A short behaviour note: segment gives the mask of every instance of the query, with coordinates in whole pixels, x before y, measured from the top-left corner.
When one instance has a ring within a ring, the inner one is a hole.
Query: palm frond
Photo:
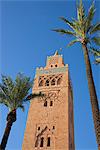
[[[80,42],[80,40],[76,39],[72,41],[68,44],[68,47],[71,46],[77,42]]]
[[[100,50],[97,49],[93,47],[89,47],[89,52],[93,54],[95,56],[100,56]]]
[[[9,95],[8,88],[2,84],[0,84],[0,95],[2,95],[4,98],[9,100],[10,99]],[[0,97],[0,98],[1,98],[2,97]]]
[[[8,100],[7,100],[0,95],[0,104],[2,104],[8,107],[9,109],[11,106],[11,105]]]
[[[52,31],[58,32],[63,35],[64,34],[75,36],[75,33],[69,30],[59,29],[53,29]]]
[[[83,20],[85,16],[85,10],[83,5],[82,0],[80,0],[80,3],[77,8],[77,18],[80,23],[82,23]]]
[[[2,76],[2,85],[0,87],[1,88],[3,93],[5,96],[5,97],[9,102],[10,104],[11,99],[10,94],[11,96],[11,92],[14,87],[14,84],[11,78],[11,77],[3,75]]]
[[[46,96],[42,93],[41,92],[37,93],[33,93],[27,96],[25,100],[25,101],[29,101],[37,97],[41,97]]]
[[[67,18],[61,17],[59,18],[63,21],[64,21],[67,25],[73,29],[75,29],[75,25],[71,22],[66,19]]]
[[[97,24],[93,26],[90,28],[90,32],[88,33],[92,34],[98,31],[100,31],[100,23],[97,23]]]
[[[4,102],[2,101],[5,100],[5,96],[1,91],[0,93],[0,103]]]
[[[2,82],[4,86],[6,86],[9,90],[13,90],[12,89],[14,85],[12,80],[11,77],[3,75],[2,76]]]
[[[82,1],[83,0],[80,0],[80,2],[78,6],[77,7],[77,20],[75,20],[74,18],[73,23],[75,26],[75,30],[77,35],[82,38],[85,38],[85,19],[86,21],[85,11]]]
[[[19,99],[17,100],[22,99],[28,94],[28,92],[32,85],[32,81],[31,83],[30,78],[25,76],[21,74],[22,75],[18,74],[15,81],[16,84],[15,85],[14,91],[15,95],[15,98],[13,99]],[[21,93],[21,94],[20,95],[20,93]]]
[[[98,58],[96,58],[95,61],[96,64],[100,64],[100,57]]]
[[[91,22],[93,19],[95,12],[94,1],[90,7],[88,14],[87,18],[86,16],[86,22],[85,27],[86,33],[88,31],[91,25]]]
[[[100,46],[100,37],[95,37],[91,38],[92,41],[96,44]]]
[[[89,50],[89,52],[93,54],[95,58],[95,64],[98,64],[96,65],[100,64],[100,50],[96,49],[97,48],[90,47]]]
[[[81,24],[78,20],[72,19],[73,21],[74,26],[75,24],[74,32],[76,33],[76,37],[82,37],[80,38],[84,37],[84,32],[85,34],[84,30],[85,26],[83,25],[85,24],[84,19]]]

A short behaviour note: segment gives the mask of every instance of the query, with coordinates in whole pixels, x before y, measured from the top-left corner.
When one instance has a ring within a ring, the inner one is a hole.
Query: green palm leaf
[[[80,42],[80,40],[76,39],[72,41],[68,44],[68,47],[71,46],[77,42]]]
[[[96,64],[100,64],[100,57],[98,58],[95,59]]]
[[[0,92],[5,99],[10,99],[9,94],[7,87],[2,84],[0,84]],[[0,98],[1,100],[1,96]]]
[[[100,50],[97,49],[93,47],[89,47],[89,52],[90,52],[95,56],[100,56]]]
[[[93,19],[95,11],[94,3],[92,3],[92,5],[90,7],[88,15],[86,18],[86,26],[85,24],[86,33],[88,31],[91,25],[91,22]]]
[[[92,41],[96,44],[100,46],[100,37],[95,37],[91,38]]]
[[[88,33],[92,34],[98,31],[100,31],[100,23],[97,23],[97,24],[93,26],[90,28],[90,32]]]
[[[55,29],[51,31],[54,31],[58,32],[63,35],[64,34],[75,36],[75,33],[69,30],[59,29]]]
[[[42,93],[41,92],[37,93],[33,93],[27,96],[24,101],[25,101],[25,102],[37,97],[41,97],[46,96]]]
[[[63,21],[64,21],[67,25],[73,29],[75,29],[75,25],[71,22],[66,19],[67,18],[61,17],[59,18]]]
[[[77,18],[80,23],[82,23],[83,20],[85,16],[85,10],[83,5],[82,0],[80,0],[80,3],[78,7],[77,8]]]
[[[95,57],[95,64],[100,64],[100,50],[95,49],[97,48],[90,47],[89,50],[89,52],[93,54]]]

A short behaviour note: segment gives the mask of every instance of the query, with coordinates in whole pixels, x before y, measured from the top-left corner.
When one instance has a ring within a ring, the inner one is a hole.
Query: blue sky
[[[74,98],[74,109],[75,143],[76,149],[97,149],[96,142],[93,125],[90,101],[86,76],[84,60],[83,55],[82,48],[80,44],[76,44],[68,49],[66,46],[70,40],[68,37],[59,35],[59,34],[51,31],[51,29],[58,28],[56,27],[64,28],[66,27],[64,23],[59,20],[59,16],[64,16],[70,20],[72,17],[76,18],[76,1],[72,0],[60,1],[28,1],[12,1],[2,0],[0,3],[0,73],[12,76],[13,79],[18,72],[22,72],[26,75],[31,77],[33,80],[35,73],[36,67],[45,66],[46,57],[54,54],[55,50],[62,48],[62,52],[61,50],[59,54],[63,54],[65,64],[69,64],[69,68],[72,82],[73,86]],[[21,150],[21,146],[22,144],[25,127],[29,105],[29,103],[25,105],[25,111],[24,113],[20,110],[17,111],[17,121],[13,125],[7,146],[7,150]],[[93,70],[93,74],[97,92],[98,97],[100,100],[100,78],[99,80],[100,73],[100,67],[93,64],[93,56],[90,55]],[[5,106],[0,106],[0,112],[1,116],[0,121],[0,142],[4,132],[8,110]],[[96,12],[94,22],[98,21],[100,17],[100,1],[95,1]],[[86,0],[84,3],[86,10],[90,6],[91,2],[90,0]]]

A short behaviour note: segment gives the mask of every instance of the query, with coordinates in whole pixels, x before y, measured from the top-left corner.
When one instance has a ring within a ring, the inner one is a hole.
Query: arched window
[[[48,137],[47,140],[47,147],[50,147],[50,137]]]
[[[44,142],[44,138],[42,136],[40,143],[40,147],[43,147]]]
[[[51,85],[55,85],[55,80],[54,78],[51,82]]]
[[[45,85],[45,86],[49,86],[49,80],[46,80]]]
[[[57,85],[60,85],[61,83],[61,79],[60,77],[57,81]]]
[[[53,101],[50,101],[50,106],[53,106]]]
[[[40,127],[38,127],[38,130],[40,130]]]
[[[44,102],[44,107],[47,107],[47,101]]]
[[[57,67],[57,64],[54,66]]]
[[[42,79],[39,84],[39,86],[43,86],[44,81]]]

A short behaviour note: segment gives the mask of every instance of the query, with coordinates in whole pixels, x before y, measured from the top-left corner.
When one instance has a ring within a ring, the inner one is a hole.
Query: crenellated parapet
[[[36,69],[36,76],[38,76],[42,74],[46,75],[49,74],[63,73],[65,73],[68,69],[68,64],[65,65],[65,66],[57,68],[58,67],[53,68],[49,68],[49,69],[45,67],[44,68],[42,67]]]

